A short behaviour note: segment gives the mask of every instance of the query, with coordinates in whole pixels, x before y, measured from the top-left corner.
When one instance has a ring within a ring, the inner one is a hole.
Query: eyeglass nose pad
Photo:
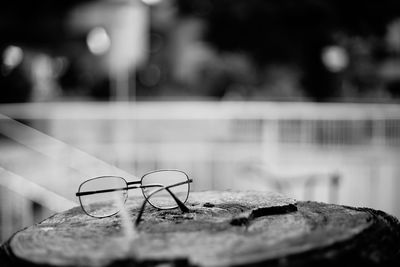
[[[128,194],[127,190],[124,190],[123,193],[123,199],[126,199],[128,195]]]

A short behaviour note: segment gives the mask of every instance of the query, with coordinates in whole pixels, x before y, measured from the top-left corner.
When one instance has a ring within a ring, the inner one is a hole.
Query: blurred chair
[[[251,165],[244,168],[245,172],[250,172],[260,185],[264,186],[268,189],[289,195],[293,195],[293,191],[300,188],[303,193],[302,200],[319,200],[316,193],[319,186],[327,186],[327,201],[330,203],[339,203],[339,192],[341,179],[341,175],[337,172],[325,173],[313,173],[302,175],[288,175],[278,174],[270,171],[267,167],[258,165]]]

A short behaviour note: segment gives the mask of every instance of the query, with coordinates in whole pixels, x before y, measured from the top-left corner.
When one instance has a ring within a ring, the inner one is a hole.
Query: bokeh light
[[[107,32],[104,28],[100,27],[96,27],[90,31],[87,37],[87,44],[89,49],[93,54],[98,55],[102,55],[106,53],[109,49],[111,45],[111,40]]]
[[[23,51],[20,47],[11,45],[6,48],[3,53],[3,63],[7,68],[12,69],[16,67],[22,62],[24,54],[23,55]]]
[[[144,85],[148,87],[156,86],[160,81],[162,74],[160,69],[157,65],[153,64],[149,66],[145,70],[139,73],[139,81]]]
[[[346,68],[348,66],[349,62],[348,54],[344,48],[339,46],[330,46],[323,49],[322,56],[322,60],[324,64],[327,68],[329,70],[332,72],[339,72]]]
[[[142,0],[143,3],[147,5],[155,5],[160,3],[161,2],[163,1],[161,0]]]

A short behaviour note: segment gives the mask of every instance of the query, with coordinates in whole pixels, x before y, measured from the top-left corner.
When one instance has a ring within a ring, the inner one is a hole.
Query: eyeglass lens
[[[89,180],[83,183],[79,188],[79,192],[85,192],[106,191],[98,193],[85,195],[80,196],[81,205],[85,212],[91,216],[96,217],[105,217],[113,215],[120,211],[125,202],[127,198],[127,183],[123,178],[111,176],[104,176]]]
[[[165,187],[181,183],[183,183],[179,185],[170,187],[169,190],[183,203],[185,203],[187,199],[189,194],[190,186],[188,182],[189,179],[187,175],[183,172],[175,170],[162,170],[148,173],[142,177],[142,188],[143,194],[149,203],[153,206],[157,208],[164,209],[170,209],[178,207],[176,202],[171,195],[167,190],[161,190],[153,195],[149,199],[149,195],[153,192],[159,189],[163,186]]]

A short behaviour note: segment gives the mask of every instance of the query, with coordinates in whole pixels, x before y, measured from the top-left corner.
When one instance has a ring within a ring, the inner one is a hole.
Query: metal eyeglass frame
[[[104,218],[113,216],[117,214],[121,210],[119,210],[112,214],[104,216],[96,216],[88,213],[85,209],[81,199],[81,196],[119,191],[124,191],[125,189],[127,193],[131,189],[142,189],[142,193],[145,199],[139,212],[138,217],[136,221],[136,225],[138,225],[144,209],[146,202],[149,202],[150,205],[158,209],[163,210],[173,209],[178,207],[184,212],[189,212],[189,210],[185,204],[183,204],[187,201],[190,191],[190,185],[193,181],[193,179],[190,179],[186,173],[182,171],[173,169],[163,169],[149,172],[143,175],[140,180],[128,182],[122,177],[116,176],[101,176],[92,178],[87,180],[80,184],[78,191],[76,195],[79,199],[80,204],[83,211],[89,216],[96,218]],[[179,172],[185,175],[187,180],[182,182],[166,186],[159,184],[155,184],[142,185],[143,178],[150,174],[165,171],[172,171]],[[81,192],[81,188],[84,184],[88,182],[97,179],[104,178],[106,177],[113,177],[122,179],[126,183],[126,187],[109,189],[91,191],[87,191]],[[151,196],[158,192],[163,191],[161,190],[166,190],[177,203],[177,207],[159,207],[152,204],[149,200]],[[175,194],[170,190],[170,188],[184,184],[188,184],[188,190],[186,198],[183,202],[177,198]],[[147,197],[143,189],[151,187],[158,187],[160,188],[150,193]],[[128,195],[124,198],[123,204],[125,204],[128,197]]]
[[[143,202],[135,221],[135,226],[136,228],[139,224],[147,202],[149,202],[151,205],[151,202],[147,200],[149,199],[154,195],[159,192],[163,190],[166,190],[172,197],[176,202],[177,203],[179,208],[181,209],[183,213],[189,212],[190,211],[185,204],[178,199],[172,192],[170,189],[172,187],[181,185],[188,182],[180,182],[182,183],[178,183],[167,186],[163,186],[163,187],[156,190],[152,192],[151,193]],[[189,179],[190,182],[188,183],[193,182],[191,181],[193,180]],[[185,203],[187,199],[188,198],[186,198]]]

